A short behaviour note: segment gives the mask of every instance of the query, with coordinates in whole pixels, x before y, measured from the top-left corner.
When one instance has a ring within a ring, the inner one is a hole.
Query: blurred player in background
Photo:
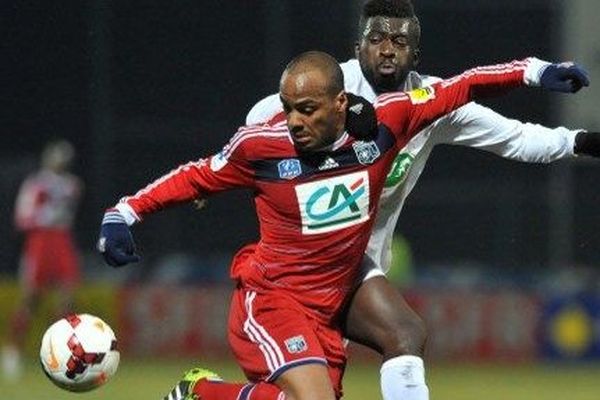
[[[497,94],[518,86],[542,86],[550,90],[575,91],[588,83],[584,73],[576,66],[552,65],[533,58],[495,66],[477,68],[422,90],[379,97],[375,106],[376,120],[368,103],[349,108],[341,69],[331,56],[318,52],[307,52],[290,61],[281,78],[280,95],[285,105],[285,116],[281,122],[241,128],[219,154],[180,166],[105,212],[98,247],[107,263],[116,267],[139,260],[129,226],[164,208],[234,188],[252,189],[260,226],[260,241],[241,250],[234,259],[231,273],[237,284],[232,300],[228,327],[229,341],[238,362],[251,383],[246,385],[218,382],[216,375],[204,370],[191,370],[165,399],[255,400],[331,400],[342,397],[341,382],[346,362],[340,322],[343,310],[366,273],[361,264],[377,211],[377,206],[389,169],[399,152],[407,147],[422,128],[444,114],[465,104],[475,95]],[[345,127],[348,112],[358,114],[373,121],[369,135],[357,137]],[[401,372],[410,376],[414,369],[406,368]]]
[[[598,143],[598,135],[562,128],[551,129],[538,125],[508,119],[477,103],[471,103],[431,124],[414,137],[398,155],[389,173],[382,195],[379,212],[363,263],[367,271],[364,282],[357,291],[348,309],[345,324],[345,336],[378,352],[382,356],[381,381],[383,396],[387,399],[422,400],[428,398],[423,361],[423,356],[427,334],[423,321],[407,304],[398,289],[389,283],[385,274],[390,270],[394,229],[404,203],[417,181],[434,146],[440,143],[467,146],[491,152],[505,158],[524,162],[545,163],[582,154],[597,155],[593,143]],[[410,0],[369,0],[364,4],[358,26],[359,30],[356,46],[356,57],[340,65],[344,74],[346,91],[359,95],[373,102],[378,95],[399,90],[408,91],[428,86],[441,79],[420,74],[414,70],[419,64],[421,27]],[[274,94],[258,102],[248,114],[246,121],[248,125],[280,120],[283,116],[279,95]]]
[[[81,181],[68,171],[75,155],[74,147],[64,139],[48,143],[41,154],[40,169],[25,179],[19,190],[15,206],[15,223],[17,230],[23,233],[24,239],[20,264],[20,277],[21,295],[20,302],[11,319],[8,341],[3,348],[2,360],[4,373],[9,378],[18,378],[21,368],[21,354],[33,314],[44,291],[48,289],[54,289],[58,297],[57,315],[71,310],[73,291],[79,281],[80,275],[78,256],[72,236],[71,229],[83,187]]]

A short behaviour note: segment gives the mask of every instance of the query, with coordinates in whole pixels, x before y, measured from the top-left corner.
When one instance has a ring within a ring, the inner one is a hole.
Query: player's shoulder
[[[412,71],[416,76],[419,83],[419,86],[415,87],[416,88],[424,87],[433,85],[442,81],[443,79],[439,77],[435,76],[420,74],[415,71]]]
[[[278,94],[273,94],[264,98],[259,101],[251,108],[246,117],[245,125],[254,125],[263,123],[268,121],[275,115],[281,112],[283,108]]]
[[[356,94],[356,88],[360,86],[362,81],[367,79],[365,79],[357,59],[351,59],[345,62],[339,64],[344,76],[344,82],[345,90]]]
[[[344,75],[344,78],[347,79],[352,77],[356,77],[358,75],[362,75],[362,73],[359,62],[358,60],[353,58],[339,64],[342,71]]]
[[[344,85],[346,91],[366,98],[368,101],[373,102],[376,97],[376,93],[375,92],[366,78],[363,73],[358,60],[356,59],[352,59],[340,64],[344,77]]]
[[[284,119],[265,123],[257,124],[240,127],[232,137],[222,151],[226,157],[236,156],[248,159],[258,159],[263,158],[271,153],[275,152],[279,149],[289,147],[291,142],[289,138],[287,126]]]
[[[78,189],[81,189],[84,185],[83,180],[78,176],[72,173],[68,172],[64,174],[64,176],[67,182],[74,187]]]
[[[374,102],[374,106],[376,110],[383,108],[397,102],[409,102],[413,104],[423,103],[434,96],[434,90],[430,88],[430,87],[443,80],[439,77],[421,74],[415,71],[410,71],[406,79],[403,91],[389,92],[378,95]]]

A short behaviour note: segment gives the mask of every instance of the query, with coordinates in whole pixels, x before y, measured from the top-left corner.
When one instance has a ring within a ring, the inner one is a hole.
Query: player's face
[[[339,136],[343,133],[347,100],[346,96],[343,91],[335,95],[328,93],[325,79],[321,73],[313,70],[299,73],[284,74],[280,84],[280,96],[286,116],[288,128],[295,146],[299,152],[310,152],[323,150],[332,145]]]
[[[46,148],[42,155],[42,163],[43,167],[58,173],[68,170],[74,158],[74,151],[73,146],[66,142],[59,142]]]
[[[402,88],[408,72],[414,68],[418,61],[418,45],[413,24],[415,23],[412,19],[404,18],[395,18],[376,16],[367,20],[363,31],[360,35],[360,40],[356,46],[356,55],[358,59],[363,73],[377,93],[396,91]]]

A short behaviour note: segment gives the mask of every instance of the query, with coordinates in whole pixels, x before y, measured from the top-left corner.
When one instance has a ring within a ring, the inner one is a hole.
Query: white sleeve
[[[437,121],[432,126],[434,132],[439,129],[441,132],[433,133],[432,137],[436,144],[442,143],[467,146],[484,150],[505,158],[513,160],[534,163],[548,163],[560,159],[574,157],[575,135],[582,130],[572,130],[562,127],[551,129],[538,124],[526,123],[505,117],[488,108],[475,103],[469,103]]]
[[[250,125],[261,124],[269,121],[272,117],[281,112],[283,108],[278,94],[273,94],[264,98],[254,105],[247,115],[245,125]]]

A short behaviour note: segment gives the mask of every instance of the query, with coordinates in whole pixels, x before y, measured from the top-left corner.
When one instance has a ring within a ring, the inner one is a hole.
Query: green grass
[[[446,364],[433,366],[427,371],[432,400],[552,400],[556,399],[583,400],[600,400],[600,365],[535,364],[514,366]],[[159,399],[169,390],[185,369],[195,365],[194,361],[132,360],[124,358],[116,376],[105,386],[95,391],[83,394],[72,394],[54,387],[43,374],[34,359],[28,364],[25,375],[18,384],[9,384],[0,380],[0,399],[57,400],[150,400]],[[350,363],[345,380],[345,400],[380,400],[377,363]],[[242,375],[232,362],[211,362],[197,364],[209,368],[230,380],[242,380]]]

